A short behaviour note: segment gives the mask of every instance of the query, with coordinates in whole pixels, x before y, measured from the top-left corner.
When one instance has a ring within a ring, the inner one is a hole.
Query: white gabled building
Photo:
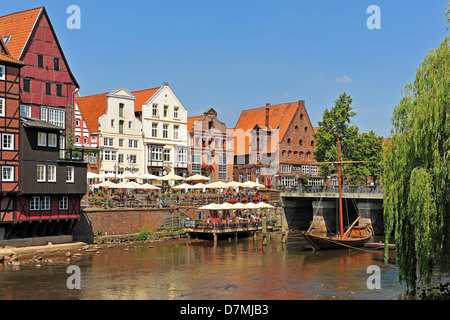
[[[147,101],[140,106],[136,106],[136,111],[143,125],[144,160],[146,169],[146,173],[163,176],[173,171],[176,175],[186,176],[188,167],[187,123],[187,110],[182,104],[167,83],[163,83],[162,87]]]

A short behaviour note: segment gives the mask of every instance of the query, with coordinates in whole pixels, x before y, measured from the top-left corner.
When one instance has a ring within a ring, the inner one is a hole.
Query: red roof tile
[[[99,127],[98,120],[102,115],[106,113],[107,107],[107,93],[100,94],[89,96],[76,98],[76,101],[85,122],[90,132],[99,132]],[[136,96],[135,105],[135,112],[142,110],[142,104],[148,101],[160,88],[154,88],[133,92],[131,93]]]
[[[7,15],[0,17],[0,34],[5,37],[11,35],[11,37],[7,45],[9,51],[12,57],[16,59],[20,59],[23,51],[26,45],[32,31],[41,12],[43,8],[42,7],[32,9]]]
[[[203,116],[198,116],[194,117],[189,117],[187,120],[187,128],[190,133],[194,132],[193,131],[193,127],[196,121],[202,120],[205,117]]]

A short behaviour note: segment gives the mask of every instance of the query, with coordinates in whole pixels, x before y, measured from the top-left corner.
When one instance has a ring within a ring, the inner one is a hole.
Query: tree
[[[336,101],[334,106],[331,110],[325,109],[322,121],[319,122],[319,128],[317,132],[314,136],[317,140],[315,157],[318,162],[332,162],[337,161],[337,148],[336,144],[338,135],[339,136],[341,147],[341,155],[343,161],[368,161],[367,163],[355,164],[348,164],[342,167],[343,176],[350,180],[351,184],[367,183],[367,177],[371,177],[374,181],[378,180],[381,159],[382,137],[377,136],[373,131],[360,134],[358,126],[351,124],[352,119],[356,114],[351,106],[353,99],[344,92]],[[332,166],[328,165],[321,165],[321,171],[324,178],[337,172],[337,165]]]
[[[387,243],[393,231],[397,248],[397,262],[399,270],[399,280],[407,285],[408,291],[415,293],[417,281],[430,286],[434,267],[447,273],[450,269],[450,99],[450,36],[447,36],[438,48],[430,51],[416,72],[415,82],[406,85],[403,99],[394,110],[392,122],[391,140],[383,152],[381,181],[385,191],[384,199],[385,241]]]
[[[356,114],[351,106],[353,99],[344,92],[335,102],[334,106],[331,110],[325,109],[322,121],[319,121],[319,128],[313,136],[317,141],[314,158],[319,162],[330,162],[337,161],[337,137],[339,136],[341,147],[341,155],[343,160],[348,160],[352,159],[352,153],[355,147],[355,142],[359,129],[356,125],[350,125],[352,119]],[[324,178],[337,172],[337,166],[321,165],[321,172]],[[347,174],[349,166],[343,166],[343,175]]]

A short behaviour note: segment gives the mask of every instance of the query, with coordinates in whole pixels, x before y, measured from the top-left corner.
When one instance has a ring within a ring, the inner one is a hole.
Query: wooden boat
[[[358,161],[342,162],[340,158],[340,151],[339,136],[337,142],[338,162],[329,162],[323,164],[338,164],[339,192],[340,237],[331,237],[324,235],[314,234],[313,230],[309,230],[303,234],[306,240],[317,250],[344,249],[354,247],[361,247],[373,237],[374,233],[372,226],[370,223],[363,226],[355,226],[360,219],[360,216],[348,229],[344,234],[343,222],[342,197],[341,170],[341,165],[347,163],[362,163],[362,161]]]

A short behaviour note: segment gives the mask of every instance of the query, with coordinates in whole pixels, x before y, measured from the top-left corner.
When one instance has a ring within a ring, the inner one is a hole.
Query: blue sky
[[[304,100],[313,125],[317,125],[325,108],[331,108],[341,93],[345,92],[354,98],[353,106],[358,115],[353,120],[362,132],[375,131],[378,135],[389,136],[393,109],[401,99],[402,89],[406,83],[413,81],[416,70],[429,50],[437,47],[448,33],[443,16],[447,0],[411,0],[273,1],[213,1],[179,0],[165,1],[111,1],[57,0],[49,1],[23,0],[1,4],[0,15],[45,5],[71,68],[81,87],[83,96],[110,91],[123,86],[132,91],[160,86],[162,82],[168,82],[191,116],[200,115],[211,106],[218,111],[220,120],[232,128],[237,123],[241,110],[274,104]],[[65,23],[70,15],[65,12],[69,5],[79,5],[81,12],[81,30],[69,30]],[[381,30],[368,30],[366,23],[370,15],[365,12],[370,5],[379,5],[381,12]]]

